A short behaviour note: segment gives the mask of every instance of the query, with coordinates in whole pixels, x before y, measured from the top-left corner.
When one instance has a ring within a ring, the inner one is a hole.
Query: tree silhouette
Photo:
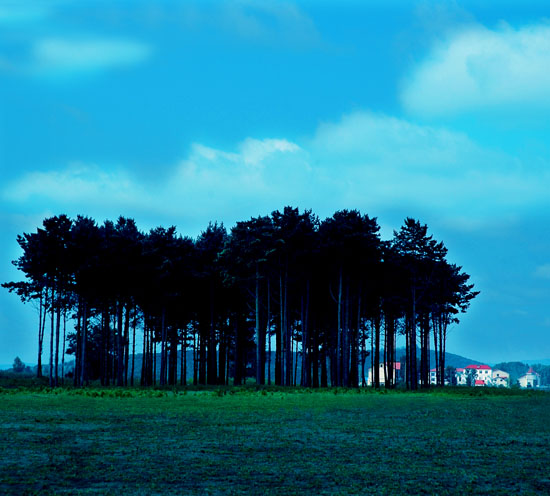
[[[364,383],[366,360],[370,355],[374,387],[381,387],[380,369],[384,371],[384,387],[395,386],[396,341],[399,334],[406,335],[406,385],[412,389],[429,384],[429,349],[433,340],[439,384],[444,382],[447,330],[478,294],[463,269],[447,261],[447,248],[428,234],[427,226],[409,217],[390,241],[381,241],[377,220],[354,210],[340,210],[321,222],[311,211],[288,207],[280,211],[236,223],[228,233],[224,226],[211,222],[196,240],[177,234],[175,227],[158,227],[142,234],[133,219],[123,217],[98,225],[92,218],[78,215],[74,221],[64,215],[47,218],[36,231],[16,237],[23,254],[14,262],[26,280],[2,284],[7,290],[38,306],[38,376],[42,370],[41,355],[48,322],[49,326],[50,360],[49,378],[52,386],[59,385],[59,359],[61,353],[61,381],[64,374],[65,336],[67,353],[75,355],[74,386],[82,386],[97,378],[105,385],[133,383],[137,340],[142,342],[141,385],[175,385],[180,371],[180,383],[187,383],[187,348],[192,347],[194,384],[227,384],[231,375],[235,384],[241,384],[251,372],[259,384],[271,383],[271,353],[273,340],[275,359],[275,385],[354,386]]]

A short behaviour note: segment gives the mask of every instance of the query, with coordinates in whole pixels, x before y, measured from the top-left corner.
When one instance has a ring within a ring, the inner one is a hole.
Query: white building
[[[456,382],[457,385],[467,385],[467,380],[465,368],[457,368],[455,372]]]
[[[437,368],[434,368],[430,370],[430,384],[438,385],[437,376]],[[444,381],[444,384],[447,385],[449,384],[449,381],[447,377]]]
[[[509,387],[510,385],[510,374],[504,371],[500,370],[496,369],[498,370],[493,370],[492,377],[492,382],[493,386],[502,387]]]
[[[488,386],[492,385],[492,368],[487,365],[469,365],[464,368],[457,368],[455,374],[457,385],[468,385],[468,379],[473,373],[472,381],[474,386]]]
[[[394,362],[393,366],[394,368],[394,375],[393,379],[394,383],[400,382],[401,378],[401,362]],[[383,363],[379,363],[379,381],[381,385],[385,385],[385,380],[386,374],[385,376],[386,365]],[[367,385],[370,386],[373,384],[374,380],[373,369],[369,368],[368,370]],[[387,365],[390,366],[390,364]]]
[[[531,366],[525,375],[521,376],[518,380],[520,387],[525,388],[532,388],[540,386],[540,375],[534,371]]]

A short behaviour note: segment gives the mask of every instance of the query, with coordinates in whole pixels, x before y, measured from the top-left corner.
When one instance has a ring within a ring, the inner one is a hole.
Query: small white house
[[[534,371],[531,366],[525,375],[521,376],[518,380],[520,387],[525,388],[532,388],[540,386],[540,375]]]
[[[437,376],[437,368],[434,368],[430,370],[430,384],[438,385]],[[449,383],[448,379],[445,379],[444,382],[445,385],[448,385]]]
[[[394,383],[401,381],[401,362],[393,362],[394,371],[393,376]],[[386,364],[381,362],[379,365],[379,378],[380,384],[384,385],[386,374],[385,376]],[[369,367],[368,371],[367,384],[369,386],[373,385],[374,379],[373,369]],[[391,366],[388,362],[388,367]]]
[[[456,384],[459,385],[467,385],[467,380],[465,368],[458,368],[455,370]]]
[[[497,370],[493,370],[492,377],[492,382],[493,386],[500,387],[509,387],[510,383],[510,377],[509,373],[506,372],[501,370],[495,369]]]

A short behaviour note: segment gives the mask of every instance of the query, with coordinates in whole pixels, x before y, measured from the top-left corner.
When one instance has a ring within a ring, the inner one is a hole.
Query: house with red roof
[[[493,385],[492,378],[492,369],[489,365],[479,364],[473,364],[463,368],[456,369],[456,375],[457,385],[489,386]]]
[[[518,382],[521,388],[532,388],[540,386],[540,375],[534,371],[531,366],[525,375],[519,377]]]

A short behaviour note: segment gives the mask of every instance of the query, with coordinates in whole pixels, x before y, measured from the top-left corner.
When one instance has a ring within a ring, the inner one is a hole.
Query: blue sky
[[[227,224],[291,205],[312,209],[323,218],[342,208],[356,208],[378,218],[385,239],[410,215],[428,224],[431,233],[449,247],[449,260],[464,266],[481,294],[449,336],[448,351],[489,362],[550,358],[550,119],[550,8],[543,2],[450,2],[252,1],[185,2],[133,1],[2,1],[0,9],[0,281],[20,278],[9,262],[19,255],[16,234],[35,230],[46,216],[63,213],[89,215],[100,221],[122,215],[134,217],[142,229],[175,224],[181,233],[196,236],[211,219]],[[0,293],[0,363],[11,363],[17,354],[26,362],[36,362],[36,312],[5,291]]]

